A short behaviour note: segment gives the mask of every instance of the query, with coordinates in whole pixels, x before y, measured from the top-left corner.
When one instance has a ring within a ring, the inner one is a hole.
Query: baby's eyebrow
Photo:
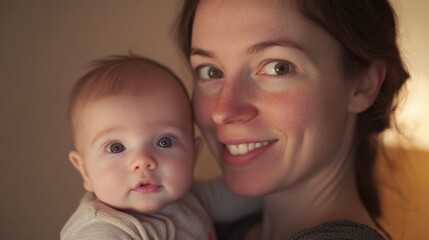
[[[93,138],[91,142],[91,146],[92,146],[101,138],[105,135],[110,133],[111,132],[119,131],[124,128],[114,127],[109,127],[111,128],[107,128],[97,133],[94,138]]]
[[[274,40],[271,40],[259,42],[254,44],[247,48],[246,53],[247,55],[258,53],[263,51],[267,49],[268,48],[280,46],[281,47],[285,47],[294,48],[303,51],[305,51],[305,49],[294,41],[287,39],[278,39]]]

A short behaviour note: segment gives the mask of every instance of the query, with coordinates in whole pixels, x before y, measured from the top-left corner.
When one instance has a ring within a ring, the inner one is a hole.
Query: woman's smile
[[[223,150],[224,148],[223,154],[225,163],[232,167],[244,167],[249,165],[256,161],[261,155],[270,149],[272,145],[277,141],[275,140],[271,140],[269,141],[264,141],[254,142],[235,144],[227,144],[223,145]]]
[[[264,141],[260,142],[245,143],[239,144],[227,144],[226,147],[232,155],[244,155],[253,150],[258,149],[271,143],[269,142],[271,141]]]

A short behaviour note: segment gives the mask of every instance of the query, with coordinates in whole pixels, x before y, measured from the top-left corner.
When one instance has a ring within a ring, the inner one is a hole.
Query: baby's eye
[[[272,61],[264,65],[262,69],[260,74],[271,75],[283,75],[292,72],[294,69],[293,65],[289,62],[284,60],[275,60],[277,61]]]
[[[112,143],[107,146],[107,151],[113,153],[119,153],[125,151],[125,146],[123,144],[119,143]]]
[[[223,74],[220,70],[214,67],[210,66],[204,66],[196,68],[196,72],[197,78],[202,79],[208,79],[219,78],[223,78],[224,75]]]
[[[174,142],[175,139],[171,138],[173,137],[165,136],[167,137],[163,137],[159,139],[156,145],[162,148],[168,148],[172,146]]]

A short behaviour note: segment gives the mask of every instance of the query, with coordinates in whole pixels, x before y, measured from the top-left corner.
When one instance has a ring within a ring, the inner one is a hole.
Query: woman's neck
[[[342,163],[332,168],[328,168],[324,173],[323,171],[298,185],[264,197],[264,218],[262,228],[262,239],[267,240],[272,240],[283,239],[288,236],[297,231],[334,220],[347,219],[368,225],[374,228],[376,227],[367,211],[360,200],[357,190],[353,166],[353,161],[343,161]]]

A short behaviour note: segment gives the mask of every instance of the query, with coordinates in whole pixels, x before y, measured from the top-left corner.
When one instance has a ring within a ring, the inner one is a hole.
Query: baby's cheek
[[[163,176],[168,182],[168,183],[178,187],[179,188],[185,188],[185,189],[192,184],[194,172],[194,162],[189,158],[190,159],[186,158],[187,159],[181,158],[183,159],[170,159],[170,161],[176,161],[176,163],[172,164],[167,168],[163,171]]]

